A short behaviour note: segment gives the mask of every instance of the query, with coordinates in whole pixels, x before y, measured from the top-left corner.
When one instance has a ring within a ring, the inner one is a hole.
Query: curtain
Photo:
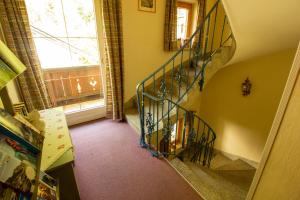
[[[177,0],[166,0],[165,16],[164,33],[164,50],[167,51],[173,51],[178,49],[177,40]]]
[[[35,109],[39,110],[49,108],[51,105],[47,91],[44,82],[42,78],[42,73],[39,61],[30,29],[26,8],[24,0],[0,0],[0,18],[3,31],[7,46],[9,47],[24,64],[27,68],[25,72],[18,77],[17,81],[20,88],[20,93],[25,103],[28,110],[31,111]]]
[[[122,22],[122,15],[121,0],[103,0],[102,3],[102,10],[104,25],[105,49],[105,58],[106,80],[106,116],[115,120],[123,120],[123,72],[124,64],[123,45]]]
[[[197,19],[197,30],[202,23],[205,17],[206,13],[205,14],[206,10],[206,0],[198,0],[198,4]],[[193,41],[193,48],[196,48],[197,44],[198,44],[199,40],[200,33],[197,33],[195,36],[195,37]],[[204,37],[203,36],[203,32],[200,39],[200,40],[201,45]]]

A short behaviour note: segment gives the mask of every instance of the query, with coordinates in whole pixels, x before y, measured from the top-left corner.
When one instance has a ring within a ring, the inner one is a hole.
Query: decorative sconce
[[[251,91],[252,84],[251,83],[248,77],[242,84],[242,89],[241,87],[243,96],[247,96],[250,95]]]

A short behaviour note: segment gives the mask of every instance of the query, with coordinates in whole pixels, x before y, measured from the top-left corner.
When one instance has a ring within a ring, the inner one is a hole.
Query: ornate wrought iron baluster
[[[160,83],[160,89],[159,87],[158,97],[162,99],[165,99],[168,93],[168,92],[165,79],[162,79]]]
[[[179,97],[180,95],[180,90],[183,85],[183,83],[185,83],[187,79],[188,78],[184,69],[183,68],[179,68],[179,69],[175,74],[175,79],[179,88]]]
[[[213,51],[214,38],[215,32],[216,23],[217,19],[218,9],[219,6],[217,6],[215,12],[214,24],[213,29],[212,38],[210,51],[212,51],[210,53],[214,52]]]
[[[185,146],[185,141],[186,127],[186,111],[184,114],[184,126],[183,130],[182,143],[182,147],[184,150]]]
[[[150,138],[152,134],[155,127],[152,115],[152,113],[148,112],[146,116],[146,122],[147,132],[149,136]]]
[[[223,40],[223,36],[226,23],[227,17],[225,14],[222,27],[222,30],[220,42],[220,48],[222,46]]]
[[[145,114],[144,99],[144,82],[142,85],[142,90],[140,96],[141,94],[141,105],[138,105],[141,107],[140,114],[141,112],[140,116],[141,120],[140,118],[141,124],[141,135],[140,144],[143,148],[147,147],[145,140],[145,128],[144,130],[145,125],[144,120]]]
[[[156,113],[157,117],[155,118],[157,118],[156,129],[156,134],[157,132],[156,137],[157,135],[156,140],[156,147],[157,145],[156,150],[156,156],[158,156],[159,148],[159,140],[158,136],[159,126],[159,103],[157,100],[156,105],[156,110],[157,108]]]
[[[179,114],[178,107],[176,104],[176,126],[175,139],[174,144],[175,142],[174,150],[175,156],[176,154],[177,143],[178,131],[178,124],[179,126],[178,117]]]
[[[173,132],[174,128],[172,122],[168,119],[166,123],[166,124],[163,125],[162,133],[163,137],[164,147],[164,152],[160,152],[164,155],[167,156],[168,154],[171,138],[171,133]]]
[[[175,63],[173,62],[175,62],[173,59],[172,64],[171,79],[171,88],[170,97],[172,102],[173,98],[174,92],[173,90],[174,90],[173,86],[174,82],[173,84],[174,80],[174,69]]]

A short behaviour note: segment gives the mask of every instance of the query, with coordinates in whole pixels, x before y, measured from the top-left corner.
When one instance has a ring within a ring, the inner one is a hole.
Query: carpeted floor
[[[75,174],[80,194],[82,200],[161,200],[198,200],[202,199],[198,195],[164,160],[160,160],[153,157],[146,150],[139,147],[138,142],[138,136],[128,124],[115,122],[108,120],[101,120],[73,127],[70,129],[75,149]]]

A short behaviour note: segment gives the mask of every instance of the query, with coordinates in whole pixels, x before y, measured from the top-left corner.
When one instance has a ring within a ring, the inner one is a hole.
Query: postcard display
[[[43,136],[34,131],[23,123],[17,120],[4,110],[0,108],[0,200],[30,200],[34,199],[41,200],[54,200],[58,199],[57,191],[58,193],[57,181],[46,174],[40,171],[41,153],[43,145]]]

